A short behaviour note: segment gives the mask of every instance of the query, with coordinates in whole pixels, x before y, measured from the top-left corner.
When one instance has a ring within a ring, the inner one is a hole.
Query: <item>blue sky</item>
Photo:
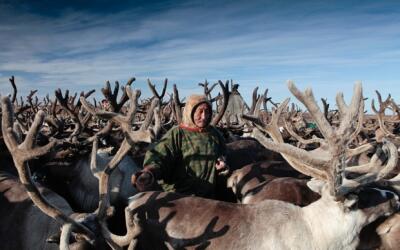
[[[336,92],[344,91],[346,99],[350,99],[354,82],[359,80],[363,82],[364,96],[371,97],[365,106],[370,107],[370,100],[375,97],[374,89],[378,89],[385,97],[389,92],[400,103],[400,2],[396,1],[288,1],[158,1],[154,4],[147,1],[114,1],[8,1],[0,0],[0,93],[4,95],[12,91],[7,78],[14,74],[21,94],[25,97],[30,89],[39,89],[39,95],[53,94],[56,87],[73,91],[96,89],[97,97],[106,81],[125,83],[133,75],[137,79],[133,86],[142,89],[143,96],[149,95],[146,81],[148,77],[161,88],[162,80],[167,77],[171,86],[176,82],[182,96],[201,91],[197,84],[206,79],[210,82],[230,79],[239,84],[242,95],[249,101],[253,88],[259,85],[262,90],[267,88],[274,101],[279,102],[291,96],[286,86],[286,80],[293,80],[300,89],[311,87],[316,97],[327,97],[333,107]]]

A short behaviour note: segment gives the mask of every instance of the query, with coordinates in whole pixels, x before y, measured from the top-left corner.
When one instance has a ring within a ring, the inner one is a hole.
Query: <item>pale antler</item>
[[[324,154],[316,155],[288,144],[284,144],[277,128],[277,121],[262,128],[273,138],[274,142],[267,139],[262,135],[260,131],[255,131],[255,136],[267,148],[281,153],[293,167],[304,173],[315,177],[315,170],[319,171],[321,177],[327,181],[329,185],[331,194],[336,197],[340,197],[346,194],[353,189],[388,176],[386,174],[393,166],[394,158],[390,144],[387,145],[391,150],[387,150],[388,160],[385,167],[379,172],[361,176],[353,180],[347,180],[344,174],[346,166],[345,162],[348,150],[348,146],[358,129],[358,122],[362,122],[362,118],[360,118],[360,113],[363,113],[363,100],[361,83],[356,83],[351,103],[348,107],[344,102],[342,94],[337,94],[337,99],[340,107],[341,117],[340,123],[338,128],[333,128],[326,119],[322,111],[319,109],[312,92],[309,88],[304,92],[299,91],[295,86],[293,82],[288,82],[289,89],[296,98],[304,104],[319,128],[325,140],[327,149]],[[281,105],[278,109],[282,109],[278,113],[282,113],[283,106]],[[285,107],[288,101],[284,101]]]
[[[168,80],[167,77],[164,81],[164,83],[161,95],[158,93],[156,89],[154,83],[153,85],[149,78],[148,80],[147,78],[148,85],[154,96],[160,100],[161,103],[162,101],[162,100],[166,92],[167,84],[168,84]]]
[[[107,165],[101,176],[99,183],[99,187],[100,197],[98,215],[99,219],[103,221],[106,216],[109,203],[109,199],[108,184],[109,176],[128,151],[129,151],[135,142],[143,141],[146,142],[151,142],[152,136],[151,132],[148,130],[143,130],[133,131],[132,126],[135,116],[137,108],[137,102],[141,92],[138,90],[132,91],[129,85],[125,89],[130,101],[130,106],[128,112],[124,117],[124,115],[106,111],[96,111],[93,106],[82,97],[80,99],[85,109],[92,114],[104,119],[111,120],[119,124],[124,132],[125,137],[119,149],[112,160]],[[153,113],[153,110],[147,112]]]
[[[385,118],[384,120],[385,114],[385,110],[392,105],[392,101],[390,93],[384,102],[383,100],[382,102],[382,98],[380,93],[376,90],[376,93],[378,98],[379,106],[379,110],[376,109],[374,99],[372,99],[371,106],[372,109],[377,116],[380,128],[384,133],[387,136],[395,137],[395,135],[391,132],[389,131],[385,125]]]
[[[221,88],[222,92],[223,103],[221,108],[213,119],[210,124],[214,126],[216,126],[222,118],[228,105],[229,98],[229,94],[228,87],[229,81],[226,81],[225,85],[221,82],[223,81],[218,81],[219,84]]]
[[[48,203],[48,202],[41,194],[31,178],[31,174],[27,163],[28,161],[48,153],[57,143],[54,139],[44,146],[39,147],[35,147],[36,137],[45,117],[45,113],[43,111],[39,111],[36,115],[34,121],[27,134],[24,141],[20,144],[12,128],[14,116],[11,103],[8,97],[2,98],[2,132],[5,143],[11,154],[22,184],[26,187],[28,194],[35,205],[44,213],[56,220],[62,224],[71,224],[79,230],[85,233],[90,239],[94,239],[94,236],[92,232],[82,224],[78,223],[57,208]]]

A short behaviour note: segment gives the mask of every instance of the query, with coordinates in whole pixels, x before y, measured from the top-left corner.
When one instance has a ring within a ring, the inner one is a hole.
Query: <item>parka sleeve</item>
[[[149,166],[156,169],[161,176],[158,176],[159,179],[163,179],[168,178],[168,176],[172,171],[173,166],[175,165],[176,161],[180,156],[180,148],[179,131],[179,127],[174,127],[167,132],[160,140],[158,143],[153,144],[150,148],[146,153],[143,165],[145,167]]]

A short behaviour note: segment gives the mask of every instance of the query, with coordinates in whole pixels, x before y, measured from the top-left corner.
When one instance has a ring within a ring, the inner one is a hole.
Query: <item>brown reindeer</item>
[[[245,204],[254,204],[267,199],[286,201],[299,206],[305,206],[318,199],[319,195],[308,188],[306,183],[310,180],[294,169],[288,166],[286,162],[263,161],[258,163],[249,164],[242,168],[234,171],[233,172],[228,179],[227,184],[232,189],[240,203]]]
[[[36,138],[45,117],[44,111],[40,111],[36,114],[35,118],[22,144],[12,128],[14,118],[11,103],[7,97],[2,99],[2,132],[4,140],[13,158],[14,164],[18,171],[21,183],[26,189],[27,193],[34,204],[45,214],[54,219],[53,223],[45,219],[41,219],[41,225],[34,223],[39,223],[39,221],[31,222],[31,230],[35,230],[34,226],[43,227],[43,230],[38,231],[38,239],[43,239],[50,232],[54,232],[54,228],[60,225],[63,225],[60,241],[60,249],[69,249],[70,234],[74,231],[78,235],[77,237],[83,241],[98,248],[104,247],[106,242],[114,248],[126,246],[132,243],[132,240],[140,229],[136,224],[136,220],[128,214],[126,214],[127,232],[126,236],[118,236],[111,233],[108,229],[106,223],[106,219],[114,212],[110,206],[109,177],[117,165],[128,151],[133,143],[139,141],[149,141],[151,137],[151,131],[143,129],[138,131],[132,131],[131,126],[124,126],[125,123],[132,124],[132,120],[135,116],[137,99],[139,95],[139,91],[132,91],[128,87],[127,92],[131,101],[131,106],[126,116],[110,112],[102,113],[103,117],[108,117],[116,122],[120,122],[127,137],[111,161],[109,161],[102,172],[98,172],[100,200],[98,208],[93,214],[83,214],[76,217],[71,215],[71,210],[64,200],[53,196],[45,196],[50,198],[47,200],[37,188],[31,177],[28,161],[45,154],[49,152],[58,142],[56,139],[41,147],[36,146]],[[23,248],[31,249],[33,247],[29,241],[24,241],[24,234],[13,235],[14,239],[10,244],[16,244],[16,240],[24,243]],[[92,167],[94,171],[98,170],[95,158],[92,159]],[[26,220],[31,219],[28,217],[21,220],[21,226],[29,225]],[[97,149],[94,145],[92,155],[95,155]],[[22,212],[27,210],[20,206],[18,210]],[[5,228],[8,226],[3,223],[1,227]],[[12,190],[17,190],[15,184]],[[80,101],[85,101],[83,96]],[[29,204],[28,209],[33,208]],[[56,206],[58,198],[59,201],[57,207]],[[2,184],[8,184],[3,181]],[[7,227],[12,227],[11,224]]]
[[[309,183],[311,189],[321,194],[321,198],[313,203],[302,208],[282,201],[268,200],[255,204],[243,205],[192,197],[187,197],[172,193],[148,192],[135,195],[126,209],[128,213],[137,214],[142,224],[142,231],[138,238],[138,245],[143,249],[165,249],[169,248],[180,249],[299,249],[354,249],[358,242],[358,234],[362,227],[383,215],[390,215],[398,209],[400,204],[397,196],[392,193],[366,187],[386,177],[397,161],[397,149],[389,141],[384,144],[386,162],[382,163],[380,171],[367,174],[354,179],[347,179],[343,174],[346,167],[344,159],[348,150],[348,142],[357,128],[355,123],[363,109],[361,85],[357,83],[351,105],[343,106],[340,126],[337,131],[332,128],[318,108],[310,90],[302,93],[290,82],[289,89],[300,101],[304,103],[318,125],[328,149],[322,154],[316,155],[283,142],[276,122],[288,101],[284,102],[276,111],[270,124],[258,127],[267,132],[273,140],[267,139],[261,131],[256,129],[255,134],[262,144],[271,150],[278,151],[296,170],[316,178]]]

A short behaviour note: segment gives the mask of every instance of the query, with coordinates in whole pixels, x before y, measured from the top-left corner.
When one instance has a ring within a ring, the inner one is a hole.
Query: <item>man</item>
[[[183,113],[182,123],[178,126],[174,127],[164,135],[162,139],[147,152],[144,161],[144,169],[132,176],[132,183],[140,191],[144,191],[151,190],[157,179],[163,190],[210,198],[215,196],[216,178],[218,173],[227,173],[229,169],[225,162],[225,156],[226,150],[223,137],[215,127],[210,126],[212,115],[211,105],[204,95],[191,95],[187,101]]]

